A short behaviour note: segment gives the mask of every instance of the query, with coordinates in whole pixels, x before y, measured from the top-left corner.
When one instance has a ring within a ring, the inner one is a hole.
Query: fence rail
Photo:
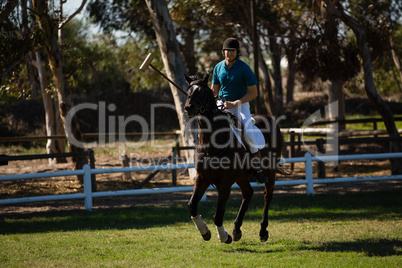
[[[0,176],[0,181],[55,177],[65,176],[80,175],[84,175],[84,193],[42,196],[5,199],[0,199],[0,205],[12,204],[43,201],[52,201],[72,199],[84,199],[85,210],[91,211],[93,198],[132,195],[141,195],[192,191],[193,186],[186,186],[148,189],[126,190],[114,191],[92,192],[91,181],[91,174],[113,173],[164,170],[173,170],[190,168],[194,168],[194,163],[188,164],[177,164],[171,165],[149,166],[130,167],[118,168],[92,169],[89,165],[85,165],[82,170],[52,172],[27,174],[7,175]],[[306,189],[307,195],[314,195],[314,184],[320,184],[365,181],[392,180],[402,180],[402,175],[383,176],[371,177],[372,176],[357,177],[318,179],[313,179],[313,170],[312,163],[316,161],[321,161],[328,162],[350,160],[377,159],[381,159],[402,158],[402,153],[365,154],[359,155],[328,156],[314,157],[309,152],[302,157],[280,159],[284,163],[290,163],[305,162],[305,180],[276,181],[276,186],[285,186],[306,185]],[[264,185],[259,185],[256,183],[250,183],[254,187],[264,187]],[[232,188],[239,188],[235,184]],[[214,189],[210,186],[208,190]]]
[[[50,139],[62,139],[66,140],[68,138],[64,135],[55,135],[51,136],[29,136],[7,137],[0,137],[0,143],[11,142],[16,142],[37,141],[44,141]],[[161,136],[175,136],[176,138],[180,135],[180,131],[178,130],[174,130],[176,131],[162,132],[131,132],[125,133],[125,136],[130,137],[140,137],[144,135]],[[121,133],[84,133],[81,135],[84,141],[87,138],[92,138],[102,136],[114,136],[118,137]]]

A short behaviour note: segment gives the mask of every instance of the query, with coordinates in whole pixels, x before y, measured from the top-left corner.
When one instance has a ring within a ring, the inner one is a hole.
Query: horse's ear
[[[208,84],[208,82],[210,74],[208,70],[207,72],[204,76],[203,78],[203,82],[206,84]]]
[[[190,85],[192,81],[193,83],[193,81],[190,77],[185,74],[184,75],[185,79],[188,84]]]

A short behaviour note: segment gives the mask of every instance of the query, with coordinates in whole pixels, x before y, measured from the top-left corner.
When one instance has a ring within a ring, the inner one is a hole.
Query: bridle
[[[201,106],[200,107],[196,107],[196,113],[203,114],[208,111],[212,111],[214,112],[219,109],[217,108],[206,108],[209,107],[211,100],[207,94],[204,95],[204,99],[202,101],[198,98],[192,94],[187,96],[190,100],[194,98],[197,102],[201,104]],[[202,90],[206,90],[208,89],[212,91],[206,84],[199,80],[198,80],[190,83],[190,84],[187,91],[187,93],[189,89],[194,86],[198,86],[201,87]],[[214,97],[213,100],[214,101],[215,101]],[[204,105],[202,104],[207,103]]]

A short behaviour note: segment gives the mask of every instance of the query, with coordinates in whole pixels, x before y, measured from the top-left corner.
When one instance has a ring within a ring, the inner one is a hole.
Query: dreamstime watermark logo
[[[303,125],[302,132],[302,139],[304,148],[311,154],[316,157],[320,158],[324,156],[334,156],[334,161],[328,162],[326,163],[333,165],[335,168],[339,162],[339,142],[338,138],[339,130],[339,125],[337,122],[331,124],[330,128],[321,129],[320,132],[326,132],[326,150],[320,152],[318,149],[314,149],[305,143],[304,134],[308,130],[315,130],[307,127],[318,121],[338,117],[339,113],[339,105],[338,100],[326,106],[324,110],[324,115],[321,114],[321,110],[318,110],[308,117],[305,121]]]

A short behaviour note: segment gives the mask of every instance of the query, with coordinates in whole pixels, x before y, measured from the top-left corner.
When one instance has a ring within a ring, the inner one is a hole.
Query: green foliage
[[[376,1],[362,0],[357,3],[350,3],[350,9],[354,18],[359,21],[362,26],[369,45],[372,59],[373,69],[373,76],[376,87],[379,93],[383,95],[392,95],[399,92],[398,83],[401,85],[401,81],[391,55],[390,39],[391,35],[396,45],[394,48],[400,59],[402,52],[402,47],[400,46],[402,39],[402,27],[400,18],[402,11],[402,4],[397,1],[388,0],[384,1]],[[360,88],[352,87],[352,92],[357,93],[364,93],[364,89]],[[363,82],[359,76],[355,81],[350,81],[351,84],[362,84]]]
[[[0,97],[3,101],[8,102],[20,98],[28,98],[31,90],[26,78],[27,74],[26,66],[24,66],[29,60],[28,52],[32,50],[35,44],[40,37],[37,32],[32,23],[32,20],[27,11],[27,2],[23,1],[11,12],[9,16],[0,22],[0,91]]]
[[[145,1],[141,0],[125,0],[113,1],[93,0],[88,5],[88,12],[93,21],[108,33],[111,33],[116,30],[136,33],[142,40],[146,39],[148,43],[155,42],[156,38],[152,25],[148,10]]]
[[[153,63],[158,69],[163,70],[155,35],[146,3],[142,0],[125,0],[113,1],[93,0],[88,5],[87,14],[104,33],[95,35],[88,25],[76,20],[70,21],[64,29],[63,54],[63,66],[68,85],[74,94],[81,95],[98,94],[102,92],[134,91],[167,86],[166,82],[151,70],[144,73],[139,72],[138,68],[148,53],[152,52],[155,56]],[[297,50],[299,67],[306,73],[309,80],[320,76],[323,80],[338,78],[348,81],[348,90],[354,93],[364,93],[362,76],[356,76],[360,68],[360,61],[353,35],[342,23],[337,26],[338,36],[330,35],[321,23],[315,23],[321,19],[312,17],[312,1],[255,1],[261,49],[268,58],[271,53],[269,44],[274,39],[281,44],[281,53],[288,56],[289,51]],[[226,1],[168,0],[168,5],[187,68],[190,73],[202,74],[213,67],[222,58],[220,53],[222,42],[227,36],[234,36],[240,39],[244,46],[244,56],[250,53],[252,42],[250,20],[250,5],[248,1],[241,1],[229,6]],[[357,1],[342,1],[343,8],[363,26],[370,46],[373,63],[373,74],[378,91],[382,94],[390,95],[398,92],[397,84],[401,82],[391,58],[389,40],[391,34],[395,41],[397,56],[402,54],[401,48],[402,34],[400,17],[402,6],[398,1],[389,0],[383,1],[361,0]],[[1,24],[0,38],[5,42],[0,42],[0,65],[2,71],[14,61],[20,61],[3,81],[0,90],[0,96],[4,99],[14,100],[20,98],[29,98],[32,90],[27,74],[25,54],[32,49],[32,45],[41,47],[41,35],[37,28],[32,28],[20,37],[16,31],[31,28],[34,17],[29,10],[24,14],[24,8],[15,10],[8,19]],[[51,14],[58,6],[50,1]]]
[[[312,81],[317,78],[321,78],[322,81],[333,80],[347,81],[360,72],[361,65],[358,59],[358,50],[355,43],[348,43],[344,40],[342,45],[340,45],[338,40],[331,39],[326,32],[311,37],[303,45],[299,47],[298,52],[299,53],[297,67],[304,75],[306,80]]]
[[[65,71],[66,75],[69,79],[69,84],[73,93],[77,94],[92,95],[103,93],[121,91],[138,91],[162,86],[161,85],[161,78],[150,71],[146,76],[138,69],[146,55],[146,50],[141,48],[147,44],[137,43],[134,38],[127,37],[122,43],[118,44],[114,35],[110,34],[89,35],[89,29],[82,27],[82,22],[72,19],[65,29],[65,42],[63,48],[63,53],[65,61]],[[157,58],[153,65],[158,66]]]
[[[20,64],[13,68],[13,72],[12,72],[5,76],[0,86],[0,100],[6,104],[10,104],[20,99],[30,99],[32,90],[29,80],[27,72],[27,65]]]

